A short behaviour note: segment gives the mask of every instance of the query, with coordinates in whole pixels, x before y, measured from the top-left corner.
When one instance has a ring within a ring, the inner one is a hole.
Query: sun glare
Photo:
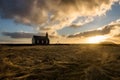
[[[88,38],[87,43],[92,43],[90,44],[95,43],[99,43],[104,41],[108,38],[105,36],[96,36]]]

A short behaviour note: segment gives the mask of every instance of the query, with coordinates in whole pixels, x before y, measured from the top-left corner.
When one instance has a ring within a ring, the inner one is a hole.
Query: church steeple
[[[48,39],[48,33],[46,31],[46,36]]]

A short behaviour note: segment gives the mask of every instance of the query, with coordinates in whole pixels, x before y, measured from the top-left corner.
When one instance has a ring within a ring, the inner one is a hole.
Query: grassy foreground
[[[0,45],[0,80],[120,80],[120,47],[118,46],[90,45],[59,45],[39,46],[10,46]]]

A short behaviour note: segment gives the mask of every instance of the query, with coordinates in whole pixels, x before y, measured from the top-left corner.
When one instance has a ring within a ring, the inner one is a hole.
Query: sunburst
[[[95,37],[90,37],[87,39],[87,43],[92,43],[90,44],[95,43],[99,43],[104,41],[109,37],[105,36],[93,36]]]

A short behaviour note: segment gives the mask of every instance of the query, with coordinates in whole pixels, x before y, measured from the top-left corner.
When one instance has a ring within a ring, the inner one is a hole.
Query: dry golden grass
[[[59,45],[39,46],[5,46],[1,45],[0,48],[0,80],[120,80],[120,47],[118,46],[110,46],[90,45]]]

